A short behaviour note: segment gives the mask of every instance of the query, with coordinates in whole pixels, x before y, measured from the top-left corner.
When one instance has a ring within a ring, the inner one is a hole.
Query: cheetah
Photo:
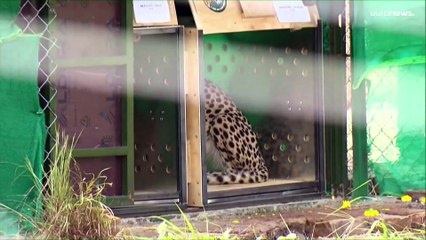
[[[257,183],[267,181],[268,177],[268,170],[259,148],[256,135],[248,121],[241,111],[237,107],[234,101],[215,85],[210,80],[205,80],[205,113],[207,156],[216,164],[216,171],[207,173],[207,183],[212,185],[217,184]]]

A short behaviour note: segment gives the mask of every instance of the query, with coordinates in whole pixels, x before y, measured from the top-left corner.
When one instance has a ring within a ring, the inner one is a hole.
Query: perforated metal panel
[[[183,161],[182,134],[183,113],[182,102],[182,80],[181,76],[182,52],[181,28],[171,28],[169,29],[147,30],[135,30],[134,40],[135,78],[134,92],[135,96],[134,110],[135,114],[135,189],[139,195],[153,194],[162,195],[178,194],[182,185],[181,181]]]

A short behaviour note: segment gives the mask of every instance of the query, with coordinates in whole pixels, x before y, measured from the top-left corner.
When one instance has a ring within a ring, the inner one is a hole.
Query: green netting
[[[361,82],[366,80],[368,88],[367,99],[367,123],[369,155],[369,164],[373,168],[382,194],[400,194],[409,189],[425,189],[426,180],[425,151],[425,1],[356,1],[353,40],[353,57],[355,73],[354,78],[354,88],[358,88]]]
[[[38,70],[38,56],[40,36],[22,34],[21,30],[14,24],[19,8],[20,0],[0,1],[0,101],[1,105],[0,111],[0,202],[3,206],[0,210],[0,234],[15,234],[18,230],[19,217],[14,211],[26,216],[32,216],[36,209],[36,201],[38,193],[34,187],[35,180],[26,165],[26,160],[30,163],[36,177],[40,179],[42,174],[42,166],[44,147],[46,135],[44,114],[39,105],[37,80]]]

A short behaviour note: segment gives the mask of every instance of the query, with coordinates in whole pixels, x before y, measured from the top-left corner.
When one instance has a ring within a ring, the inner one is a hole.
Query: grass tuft
[[[113,214],[110,208],[102,202],[103,198],[102,191],[111,184],[106,182],[106,177],[102,176],[105,170],[96,175],[92,174],[89,179],[83,178],[77,164],[72,156],[72,152],[75,146],[76,140],[74,136],[71,140],[66,134],[57,135],[58,142],[54,150],[54,157],[50,165],[50,170],[46,177],[46,182],[42,197],[44,209],[43,214],[43,220],[40,224],[41,236],[48,239],[53,238],[84,239],[82,238],[101,239],[115,237],[118,231],[117,229],[118,219]],[[74,187],[71,180],[73,176],[76,179]]]

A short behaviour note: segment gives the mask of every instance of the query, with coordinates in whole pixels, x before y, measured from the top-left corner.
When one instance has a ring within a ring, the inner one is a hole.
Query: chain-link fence
[[[47,0],[22,0],[19,15],[18,24],[25,34],[34,34],[42,36],[40,43],[39,56],[39,72],[38,76],[39,96],[39,101],[47,120],[46,125],[48,132],[48,143],[45,149],[45,156],[44,160],[48,160],[56,143],[54,135],[52,135],[54,126],[57,118],[55,113],[52,108],[52,104],[57,92],[52,81],[52,77],[57,67],[52,57],[54,49],[57,48],[57,40],[53,35],[50,28],[56,17],[56,13]]]
[[[424,116],[424,82],[419,77],[413,78],[409,75],[416,72],[422,66],[391,66],[378,69],[369,74],[367,81],[367,133],[368,155],[369,165],[372,173],[374,171],[380,190],[384,193],[399,193],[405,189],[416,188],[423,186],[425,172],[424,167],[425,153]]]

